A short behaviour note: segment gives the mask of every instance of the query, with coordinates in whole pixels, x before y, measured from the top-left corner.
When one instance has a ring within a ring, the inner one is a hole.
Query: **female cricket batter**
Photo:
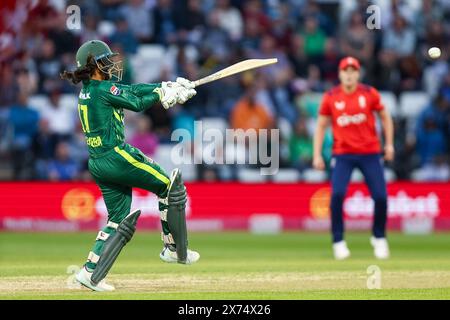
[[[113,291],[114,287],[106,283],[104,279],[125,244],[130,241],[135,231],[137,220],[140,214],[139,210],[130,212],[132,197],[132,187],[138,187],[155,193],[159,198],[159,209],[161,213],[162,233],[164,244],[160,257],[163,261],[191,264],[199,260],[200,255],[196,252],[187,249],[187,234],[185,217],[186,192],[179,169],[174,169],[169,177],[162,168],[136,148],[124,142],[124,109],[140,112],[159,102],[167,109],[178,103],[182,104],[196,94],[193,84],[188,79],[178,78],[176,82],[164,82],[156,84],[147,84],[123,85],[112,81],[120,82],[122,75],[122,63],[114,58],[117,54],[112,52],[107,44],[101,41],[93,40],[85,43],[77,50],[76,57],[77,69],[72,72],[64,71],[60,76],[76,84],[82,82],[83,86],[79,95],[78,110],[90,155],[88,164],[90,172],[101,190],[108,212],[108,223],[98,234],[93,248],[82,270],[76,275],[76,279],[85,286],[95,291]]]
[[[334,257],[339,260],[349,258],[350,252],[344,239],[343,203],[349,181],[354,168],[360,168],[375,204],[371,243],[374,248],[374,254],[376,258],[385,259],[389,258],[389,249],[385,234],[387,215],[387,194],[381,155],[381,149],[376,130],[374,112],[379,114],[385,137],[384,160],[392,161],[394,156],[393,137],[393,126],[391,116],[381,103],[379,94],[376,89],[359,83],[360,73],[360,64],[358,60],[352,57],[346,57],[340,61],[339,68],[340,85],[333,88],[325,93],[319,112],[318,120],[314,138],[314,147],[313,166],[322,171],[325,167],[321,152],[325,130],[331,121],[333,136],[333,157],[331,161],[331,182],[332,186],[331,209],[331,223]]]

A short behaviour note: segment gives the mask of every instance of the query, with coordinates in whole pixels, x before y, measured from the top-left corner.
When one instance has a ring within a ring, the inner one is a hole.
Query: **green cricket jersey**
[[[78,102],[78,110],[81,123],[85,136],[89,151],[90,156],[95,158],[103,153],[123,144],[125,139],[124,134],[124,109],[140,112],[150,107],[160,101],[160,83],[154,84],[142,84],[128,85],[118,84],[111,81],[88,80],[83,82],[83,87],[80,92]]]

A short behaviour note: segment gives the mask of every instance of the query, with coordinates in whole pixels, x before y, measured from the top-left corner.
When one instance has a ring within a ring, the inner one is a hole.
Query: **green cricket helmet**
[[[122,61],[115,61],[112,59],[120,54],[112,52],[109,46],[105,42],[98,40],[90,40],[81,45],[76,54],[76,62],[78,68],[86,66],[88,58],[91,54],[97,66],[100,71],[106,76],[107,80],[114,79],[121,82],[123,73],[123,66]]]

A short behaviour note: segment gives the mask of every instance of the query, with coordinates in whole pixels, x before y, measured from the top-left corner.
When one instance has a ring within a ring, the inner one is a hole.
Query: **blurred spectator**
[[[440,2],[435,0],[422,0],[422,7],[420,11],[416,12],[416,16],[415,16],[414,20],[417,32],[420,37],[425,37],[425,34],[429,31],[429,27],[428,27],[430,23],[437,23],[441,22],[444,15],[445,11]]]
[[[374,39],[373,34],[366,26],[364,22],[363,17],[358,11],[354,11],[351,15],[347,26],[344,28],[343,33],[340,38],[340,45],[343,56],[353,56],[360,60],[365,67],[370,67],[373,61],[374,45]]]
[[[326,43],[325,49],[324,58],[321,64],[321,78],[323,78],[323,84],[324,90],[333,86],[336,82],[338,78],[338,72],[336,67],[339,63],[340,57],[337,46],[337,41],[331,37]]]
[[[417,150],[420,158],[420,162],[422,166],[434,161],[436,157],[444,155],[447,150],[447,143],[443,125],[446,118],[442,118],[443,111],[448,108],[448,103],[443,97],[439,97],[434,105],[429,106],[423,111],[418,120],[416,138],[417,136]]]
[[[320,29],[317,18],[313,16],[308,16],[305,20],[304,28],[300,33],[304,40],[304,46],[303,48],[306,55],[312,62],[318,62],[323,56],[325,51],[326,37],[325,33]]]
[[[430,21],[427,25],[427,31],[425,34],[425,46],[426,50],[423,51],[428,51],[428,49],[432,47],[445,48],[447,43],[448,43],[449,39],[445,32],[445,28],[443,23],[439,21]]]
[[[151,120],[147,117],[141,117],[138,119],[136,132],[129,142],[129,143],[134,146],[141,150],[144,154],[151,157],[155,152],[158,145],[158,138],[155,134],[151,132]]]
[[[51,91],[49,98],[49,104],[44,106],[41,111],[41,117],[48,121],[49,128],[51,132],[55,134],[59,140],[68,140],[73,132],[75,125],[76,121],[78,121],[76,113],[73,108],[69,108],[65,107],[61,104],[61,96],[59,91],[56,89]]]
[[[416,35],[413,28],[408,25],[406,19],[399,15],[396,15],[391,27],[384,31],[382,41],[382,49],[379,54],[379,68],[374,74],[376,81],[375,85],[382,90],[393,90],[397,92],[400,90],[416,90],[419,84],[421,73],[419,66],[414,55],[416,43]]]
[[[55,149],[57,143],[57,139],[56,135],[51,132],[49,125],[49,121],[45,119],[41,119],[39,122],[39,128],[37,134],[33,137],[32,148],[33,152],[35,156],[35,177],[38,179],[47,179],[47,173],[46,173],[48,162],[54,157]]]
[[[31,10],[28,15],[27,23],[31,26],[30,27],[40,33],[46,33],[50,30],[56,27],[58,23],[57,19],[59,14],[55,7],[52,5],[50,1],[46,0],[40,0]]]
[[[30,52],[26,50],[23,50],[18,53],[14,62],[13,63],[14,69],[16,74],[20,92],[25,92],[29,95],[33,94],[37,90],[38,82],[38,78],[37,67],[35,62]]]
[[[152,107],[143,112],[150,117],[153,127],[153,131],[158,137],[161,142],[170,142],[171,124],[172,117],[167,110],[163,108],[160,104]]]
[[[177,15],[177,28],[183,32],[187,32],[187,35],[182,36],[180,40],[185,40],[189,39],[192,42],[199,42],[201,34],[200,30],[202,29],[205,24],[205,17],[202,9],[200,0],[187,0],[187,6],[186,11],[180,12]]]
[[[285,53],[277,48],[275,38],[269,35],[265,35],[261,40],[259,53],[254,57],[261,58],[277,58],[279,62],[261,69],[260,74],[265,78],[258,81],[266,80],[265,84],[271,89],[274,103],[279,115],[293,121],[296,117],[295,109],[293,105],[290,101],[289,93],[286,87],[293,76],[288,58]]]
[[[76,179],[80,173],[80,169],[78,164],[70,157],[68,145],[64,141],[57,144],[55,152],[55,159],[51,160],[48,164],[47,169],[47,176],[50,181],[67,181]]]
[[[265,33],[269,32],[271,29],[271,22],[268,16],[264,12],[262,4],[260,0],[249,0],[244,3],[243,13],[243,17],[246,24],[256,24],[261,31]]]
[[[309,65],[307,69],[308,71],[306,81],[307,79],[307,88],[312,91],[317,92],[322,92],[326,90],[326,89],[321,80],[321,74],[320,70],[316,65],[312,64],[310,65]]]
[[[312,137],[308,133],[305,118],[299,118],[296,123],[294,131],[289,141],[289,151],[291,164],[295,167],[302,171],[307,168],[310,167],[312,159],[313,153]]]
[[[394,58],[400,58],[412,55],[414,51],[416,43],[416,35],[413,28],[409,26],[405,18],[397,14],[394,19],[391,26],[390,26],[384,31],[383,36],[382,47],[383,51],[391,53],[394,55]]]
[[[415,23],[414,19],[416,10],[419,9],[413,5],[420,2],[416,2],[408,0],[391,0],[389,1],[377,1],[377,5],[381,6],[381,12],[384,12],[381,16],[381,28],[383,29],[391,25],[396,18],[396,16],[400,16],[404,17],[405,21],[408,23]]]
[[[219,24],[220,23],[219,16],[218,12],[213,12],[208,19],[208,31],[205,35],[202,42],[201,47],[205,55],[207,54],[219,59],[224,59],[229,52],[231,44],[230,43],[230,38],[226,31],[221,28]]]
[[[38,68],[39,80],[39,84],[38,93],[47,93],[58,87],[60,81],[59,74],[62,68],[60,59],[56,56],[55,51],[55,46],[52,40],[46,39],[42,45],[41,52],[40,56],[36,59]]]
[[[129,29],[127,20],[123,16],[119,16],[115,21],[116,30],[109,38],[110,42],[120,44],[126,54],[136,54],[138,45],[138,40],[130,29]]]
[[[3,63],[0,68],[0,80],[1,85],[0,96],[0,108],[10,107],[15,101],[19,93],[19,86],[15,77],[14,71],[11,65],[7,63]]]
[[[88,14],[84,16],[83,23],[83,31],[80,35],[80,43],[85,43],[86,41],[93,40],[104,40],[99,31],[98,30],[98,25],[100,17],[97,16],[92,14]]]
[[[230,4],[230,0],[216,0],[216,6],[215,11],[211,14],[217,15],[218,23],[219,27],[227,32],[229,36],[233,41],[237,41],[241,39],[243,32],[243,23],[242,16],[239,10],[234,7]]]
[[[125,0],[100,0],[99,3],[99,12],[102,12],[105,18],[109,20],[114,20],[120,15],[120,11],[119,11],[121,7],[125,2]]]
[[[54,47],[55,55],[58,56],[65,54],[72,54],[78,50],[79,43],[76,37],[72,32],[67,29],[66,22],[67,16],[64,14],[59,14],[55,19],[55,26],[49,30],[47,35],[49,39],[53,41]]]
[[[260,103],[256,101],[256,97],[257,89],[255,86],[250,86],[247,90],[242,98],[238,101],[233,110],[231,114],[230,124],[233,129],[244,129],[242,130],[253,129],[257,130],[264,129],[271,129],[274,125],[274,119],[267,110],[267,108]]]
[[[23,94],[19,94],[17,103],[11,107],[9,114],[9,122],[13,128],[12,154],[13,160],[13,176],[15,180],[23,180],[32,178],[33,170],[32,166],[33,156],[32,150],[31,148],[34,136],[37,132],[38,126],[39,116],[38,112],[30,108],[28,104],[28,95],[21,93]]]
[[[286,85],[291,78],[292,74],[289,62],[285,53],[277,47],[275,38],[270,35],[264,35],[261,40],[259,50],[254,57],[263,59],[270,58],[276,58],[278,59],[277,63],[265,67],[260,70],[261,73],[267,77],[267,78],[274,87]]]
[[[291,47],[291,41],[292,37],[295,27],[295,22],[291,17],[290,6],[286,3],[279,3],[277,9],[276,15],[273,19],[272,27],[271,30],[271,34],[276,38],[277,45],[280,49],[285,50]]]
[[[119,10],[120,14],[125,18],[130,29],[134,36],[141,42],[150,42],[153,36],[153,17],[150,13],[150,8],[146,4],[144,0],[128,0]]]
[[[175,42],[177,38],[176,34],[175,13],[172,6],[172,0],[157,0],[157,6],[153,9],[154,37],[155,42],[162,44],[169,44]]]
[[[79,179],[87,181],[92,179],[88,169],[88,161],[89,155],[88,151],[86,147],[86,140],[80,123],[78,123],[75,129],[75,131],[71,136],[70,140],[67,141],[69,151],[69,155],[71,159],[77,163],[80,169],[80,174]]]
[[[307,24],[306,20],[311,17],[316,21],[318,25],[318,29],[322,30],[327,36],[332,35],[337,31],[333,23],[328,15],[323,11],[319,5],[318,1],[314,0],[306,0],[304,6],[305,7],[301,10],[301,14],[300,18],[303,25]]]
[[[254,52],[259,46],[260,37],[262,34],[262,28],[258,23],[258,22],[254,20],[250,20],[245,22],[244,29],[244,35],[241,40],[240,43],[240,47],[245,51],[248,53]]]

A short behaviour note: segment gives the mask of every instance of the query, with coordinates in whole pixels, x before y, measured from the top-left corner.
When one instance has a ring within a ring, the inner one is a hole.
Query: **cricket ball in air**
[[[440,57],[441,55],[441,50],[437,47],[433,47],[428,50],[428,54],[432,59],[436,59]]]

